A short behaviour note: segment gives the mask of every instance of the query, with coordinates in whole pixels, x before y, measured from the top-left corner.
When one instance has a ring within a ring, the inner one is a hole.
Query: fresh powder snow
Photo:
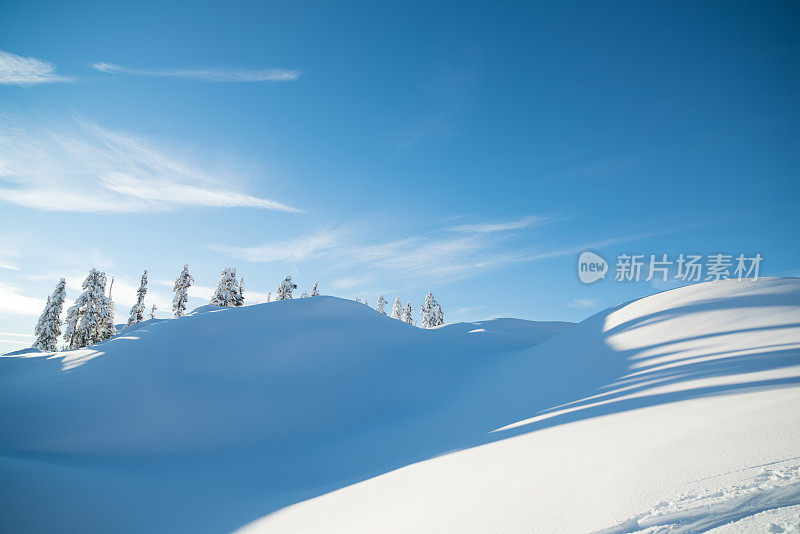
[[[754,281],[718,281],[675,289],[611,308],[578,324],[499,319],[421,329],[351,301],[322,296],[239,307],[204,306],[181,318],[144,320],[99,343],[61,354],[29,349],[0,356],[0,531],[255,532],[789,532],[796,527],[800,500],[800,279],[772,278]]]

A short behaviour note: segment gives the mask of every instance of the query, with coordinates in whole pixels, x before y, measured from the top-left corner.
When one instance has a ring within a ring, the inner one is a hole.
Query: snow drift
[[[701,284],[662,293],[602,312],[577,325],[503,319],[420,330],[348,301],[325,296],[239,308],[204,307],[179,320],[149,320],[88,349],[53,355],[29,350],[0,359],[0,531],[231,531],[241,526],[250,531],[490,531],[629,532],[662,526],[693,532],[759,516],[765,511],[800,504],[800,279],[764,279]]]

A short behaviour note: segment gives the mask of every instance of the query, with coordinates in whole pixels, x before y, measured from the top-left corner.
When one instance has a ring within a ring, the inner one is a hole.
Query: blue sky
[[[244,275],[249,303],[264,299],[287,273],[305,290],[317,280],[323,293],[373,301],[381,294],[418,305],[429,288],[443,304],[448,321],[510,316],[539,320],[579,320],[606,307],[679,284],[604,280],[584,286],[575,275],[578,252],[591,248],[612,263],[618,254],[762,254],[761,276],[799,275],[800,67],[799,9],[792,3],[629,3],[299,2],[208,3],[4,2],[0,6],[0,317],[0,351],[29,345],[37,314],[60,276],[67,277],[70,300],[88,269],[97,266],[113,276],[119,321],[126,319],[142,269],[150,270],[151,300],[168,317],[172,281],[187,262],[198,286],[190,305],[200,305],[226,265]]]

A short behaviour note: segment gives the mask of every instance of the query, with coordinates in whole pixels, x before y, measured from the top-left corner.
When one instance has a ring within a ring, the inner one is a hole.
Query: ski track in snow
[[[759,474],[744,482],[722,489],[685,494],[674,500],[660,503],[650,511],[638,515],[608,529],[599,530],[596,534],[688,534],[713,531],[718,534],[736,532],[739,527],[741,532],[785,532],[788,527],[776,525],[770,521],[766,529],[757,528],[755,524],[743,524],[742,520],[770,511],[800,505],[800,463],[793,459],[794,465],[777,468],[763,468]],[[800,522],[796,522],[793,527],[800,528]]]
[[[739,534],[762,533],[785,534],[800,534],[800,505],[795,505],[782,508],[768,510],[729,524],[710,530],[709,534]]]

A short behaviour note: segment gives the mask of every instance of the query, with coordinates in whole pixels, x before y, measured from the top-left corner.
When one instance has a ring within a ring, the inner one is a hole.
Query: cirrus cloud
[[[12,53],[0,50],[0,84],[26,86],[58,82],[72,82],[74,79],[56,74],[56,69],[54,65],[46,61],[36,58],[20,56]]]
[[[76,120],[65,128],[11,127],[8,119],[5,126],[0,128],[0,200],[33,209],[95,213],[117,213],[167,210],[189,206],[233,208],[246,207],[287,212],[300,211],[277,201],[252,195],[231,187],[239,178],[228,171],[215,172],[187,159],[146,138],[128,133],[109,130],[88,122]]]
[[[247,69],[225,68],[199,68],[177,69],[137,69],[104,62],[95,62],[90,66],[96,70],[110,74],[125,74],[137,76],[182,78],[195,79],[212,82],[284,82],[297,80],[301,75],[300,70],[272,69]]]

